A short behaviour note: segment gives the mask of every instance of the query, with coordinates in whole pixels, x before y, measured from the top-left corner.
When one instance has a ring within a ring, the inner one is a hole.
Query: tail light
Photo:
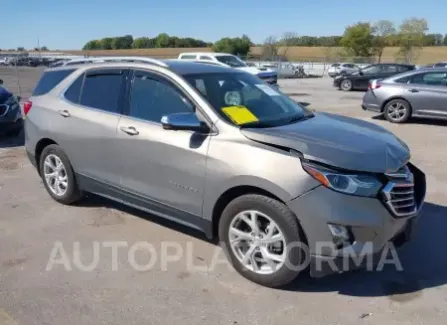
[[[380,85],[377,81],[374,80],[374,81],[369,82],[368,88],[374,90],[372,89],[377,89],[381,87],[381,83]]]
[[[28,114],[32,107],[32,102],[30,101],[26,101],[27,102],[24,102],[23,106],[23,110],[25,117]]]

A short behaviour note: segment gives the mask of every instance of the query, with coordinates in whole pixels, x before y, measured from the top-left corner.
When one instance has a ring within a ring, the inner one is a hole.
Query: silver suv
[[[231,263],[244,277],[263,285],[277,287],[292,281],[303,269],[309,270],[314,277],[337,271],[345,271],[346,261],[369,247],[368,256],[381,254],[389,241],[402,244],[409,238],[425,197],[425,175],[410,162],[409,148],[391,133],[376,125],[346,117],[309,111],[253,75],[225,67],[173,60],[159,61],[148,59],[147,62],[113,62],[67,66],[46,70],[24,108],[25,115],[26,152],[42,178],[48,192],[57,202],[73,205],[85,193],[94,193],[201,230],[210,238],[218,238]]]

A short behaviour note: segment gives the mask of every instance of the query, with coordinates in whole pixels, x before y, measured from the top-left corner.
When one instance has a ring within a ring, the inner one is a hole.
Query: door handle
[[[65,110],[60,110],[58,111],[61,116],[66,117],[70,117],[70,115],[69,111]]]
[[[417,89],[410,89],[407,91],[414,93],[416,93],[420,91]]]
[[[133,126],[127,127],[122,126],[121,128],[120,126],[120,130],[125,133],[131,135],[138,135],[139,133],[139,131],[134,127]]]

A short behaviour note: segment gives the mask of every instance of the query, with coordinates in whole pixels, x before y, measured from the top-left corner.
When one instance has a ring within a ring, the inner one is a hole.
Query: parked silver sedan
[[[393,76],[387,79],[371,81],[367,91],[363,98],[362,109],[382,113],[387,120],[394,123],[402,123],[406,122],[412,117],[444,118],[447,119],[447,68],[431,68],[429,69],[420,69],[410,72]]]

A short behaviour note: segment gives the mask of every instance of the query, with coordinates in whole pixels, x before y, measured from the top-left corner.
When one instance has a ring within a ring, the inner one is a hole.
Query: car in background
[[[362,109],[377,112],[383,114],[386,119],[393,123],[402,123],[406,122],[412,117],[439,118],[447,119],[447,68],[428,68],[416,70],[408,73],[401,74],[382,80],[372,82],[363,98]]]
[[[1,57],[0,60],[0,66],[7,66],[9,64],[9,60],[8,57]]]
[[[3,86],[3,80],[0,79],[0,135],[4,135],[17,136],[20,134],[23,125],[21,108],[20,103],[20,97],[16,97]]]
[[[367,90],[370,81],[376,79],[382,79],[390,77],[397,74],[410,71],[415,70],[415,66],[407,64],[374,64],[360,69],[356,72],[351,74],[341,75],[334,78],[333,85],[341,90],[345,91],[358,90]]]
[[[348,74],[353,73],[359,71],[359,66],[356,65],[351,63],[334,63],[329,67],[328,71],[328,75],[333,78],[339,75],[344,74]]]
[[[435,68],[447,68],[447,62],[440,62],[433,64],[432,67]]]
[[[263,67],[250,66],[238,57],[234,55],[226,53],[204,52],[187,52],[181,53],[178,57],[178,59],[183,60],[195,61],[204,62],[211,62],[217,64],[221,66],[228,67],[247,72],[258,77],[270,85],[277,86],[278,72],[274,69]]]

